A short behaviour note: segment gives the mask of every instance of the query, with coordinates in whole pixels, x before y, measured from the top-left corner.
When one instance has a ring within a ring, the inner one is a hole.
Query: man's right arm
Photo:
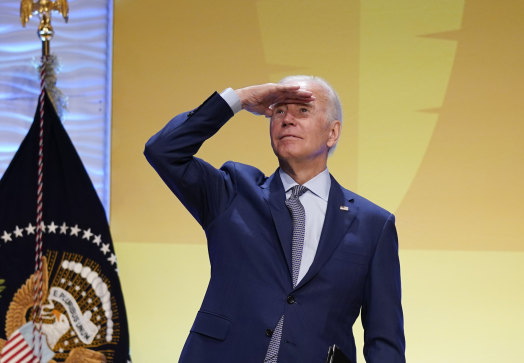
[[[202,226],[206,226],[218,213],[226,208],[234,195],[234,185],[230,175],[224,171],[216,169],[206,162],[194,156],[205,140],[213,136],[236,112],[243,108],[252,113],[268,117],[272,115],[272,105],[278,103],[310,102],[314,99],[311,92],[303,90],[297,85],[269,84],[251,86],[235,90],[229,89],[223,92],[223,96],[215,93],[196,109],[187,113],[180,114],[173,119],[147,142],[144,153],[147,159],[167,185]]]
[[[213,211],[223,209],[234,192],[234,186],[226,173],[215,168],[203,160],[194,157],[204,141],[214,135],[233,115],[233,111],[218,93],[214,93],[203,104],[193,111],[183,113],[178,115],[165,125],[158,133],[151,137],[146,144],[144,153],[147,159],[166,184],[201,225],[205,227],[211,220]]]

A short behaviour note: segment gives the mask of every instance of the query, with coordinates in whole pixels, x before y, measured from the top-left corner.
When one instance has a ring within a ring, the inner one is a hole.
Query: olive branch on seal
[[[0,298],[2,297],[1,292],[5,289],[4,282],[5,284],[5,280],[4,279],[0,279]]]

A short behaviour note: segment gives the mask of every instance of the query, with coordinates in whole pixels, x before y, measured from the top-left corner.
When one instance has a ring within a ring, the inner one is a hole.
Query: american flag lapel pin
[[[341,207],[340,205],[340,210],[344,211],[348,211],[349,209],[349,207],[344,205],[342,205]]]

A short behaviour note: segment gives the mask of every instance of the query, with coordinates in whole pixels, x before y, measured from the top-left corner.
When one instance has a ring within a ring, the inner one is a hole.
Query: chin
[[[286,151],[287,152],[282,152],[278,154],[277,155],[278,159],[284,161],[297,161],[301,159],[302,159],[300,154],[298,153],[297,153]]]
[[[296,151],[289,147],[283,147],[273,151],[278,158],[288,158],[296,156]]]

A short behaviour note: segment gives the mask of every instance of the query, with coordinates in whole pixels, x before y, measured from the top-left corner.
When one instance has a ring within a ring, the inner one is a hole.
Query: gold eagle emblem
[[[54,1],[48,0],[40,0],[36,1],[28,0],[21,0],[20,9],[20,17],[22,25],[25,27],[26,24],[32,16],[32,15],[37,13],[41,14],[42,20],[40,21],[47,25],[49,24],[52,10],[58,11],[64,18],[67,23],[68,19],[69,8],[67,0],[58,0]]]
[[[33,273],[26,281],[15,294],[12,301],[9,306],[6,316],[5,333],[8,338],[18,329],[26,323],[29,310],[33,307],[33,295],[35,276]],[[49,315],[53,315],[52,319],[44,319],[42,327],[42,331],[49,345],[53,348],[59,339],[69,327],[69,323],[63,314],[54,309]],[[103,353],[82,347],[76,347],[70,351],[64,363],[79,363],[83,362],[96,363],[103,363],[108,361]],[[42,278],[43,282],[43,292],[44,300],[47,299],[49,292],[49,279],[47,259],[43,256],[43,274]],[[0,353],[7,341],[0,338]],[[49,363],[58,363],[54,360],[50,360]]]

